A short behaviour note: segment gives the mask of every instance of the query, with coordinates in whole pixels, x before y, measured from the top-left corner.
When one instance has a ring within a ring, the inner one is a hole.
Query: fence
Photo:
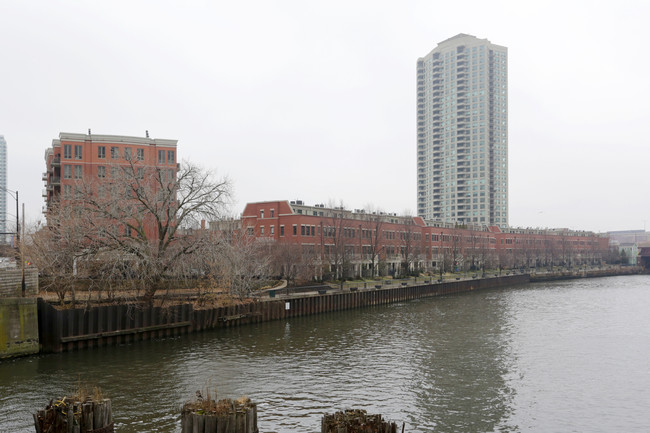
[[[18,297],[22,296],[22,269],[18,268],[4,268],[0,270],[0,297]],[[31,267],[27,267],[25,270],[25,277],[26,295],[38,295],[38,269]]]

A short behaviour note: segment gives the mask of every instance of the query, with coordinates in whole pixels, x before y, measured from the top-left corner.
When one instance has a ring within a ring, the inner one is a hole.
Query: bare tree
[[[463,254],[464,250],[463,246],[464,242],[463,236],[457,232],[455,232],[449,236],[451,236],[452,244],[451,248],[453,268],[452,272],[456,272],[464,263],[464,259]]]
[[[404,212],[406,217],[404,224],[404,231],[400,233],[400,238],[402,245],[400,253],[401,253],[402,261],[401,265],[402,269],[402,275],[406,276],[410,274],[412,266],[416,257],[419,255],[420,251],[419,245],[416,238],[419,231],[417,231],[413,218],[408,212]]]
[[[221,284],[228,288],[231,295],[236,296],[242,299],[250,296],[256,288],[263,286],[267,283],[270,270],[270,257],[268,240],[258,239],[240,231],[233,234],[231,240],[219,242],[217,268],[217,272]]]
[[[466,252],[467,258],[467,265],[471,271],[475,271],[479,268],[480,264],[480,246],[481,240],[480,231],[476,231],[475,227],[472,224],[469,228],[469,232],[467,240]]]
[[[314,252],[305,249],[300,245],[283,242],[278,242],[273,246],[272,251],[271,263],[273,270],[273,274],[287,280],[288,285],[295,284],[297,280],[302,281],[310,279],[313,275],[312,267],[314,266]]]
[[[377,267],[383,247],[381,232],[384,222],[384,218],[381,211],[368,206],[363,218],[362,229],[362,248],[366,248],[366,254],[370,262],[370,276],[374,277],[378,275],[378,271]]]
[[[204,248],[208,238],[184,229],[197,226],[202,220],[216,220],[221,216],[227,206],[230,196],[231,186],[228,179],[216,179],[213,173],[189,162],[183,162],[178,172],[145,165],[138,161],[132,161],[128,164],[112,166],[110,177],[103,179],[83,179],[76,184],[73,199],[66,198],[66,204],[55,213],[49,212],[47,230],[55,242],[65,243],[75,254],[119,260],[121,265],[100,267],[105,271],[112,270],[102,275],[108,279],[123,278],[136,282],[138,287],[144,290],[145,299],[152,302],[154,294],[171,279],[185,277],[190,270],[185,260]],[[72,241],[66,242],[71,224],[77,234]],[[71,212],[71,216],[66,221],[66,215]]]
[[[333,275],[335,279],[344,279],[349,265],[349,251],[347,239],[346,214],[345,207],[342,202],[339,206],[330,205],[331,210],[328,218],[325,219],[322,234],[328,260],[334,272]]]
[[[52,224],[46,227],[38,226],[29,231],[28,238],[25,243],[25,253],[38,269],[42,277],[41,282],[43,290],[54,290],[62,304],[67,296],[70,292],[74,303],[75,297],[75,287],[77,279],[75,269],[76,260],[86,252],[78,247],[83,240],[84,234],[74,222],[76,216],[71,207],[64,207],[54,203],[51,207],[51,218]]]

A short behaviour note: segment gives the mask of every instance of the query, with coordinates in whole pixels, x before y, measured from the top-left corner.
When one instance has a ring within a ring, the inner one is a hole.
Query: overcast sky
[[[235,193],[234,213],[240,213],[247,202],[298,198],[310,204],[342,201],[350,209],[371,204],[388,212],[416,212],[415,70],[417,58],[425,55],[440,42],[459,33],[467,33],[509,48],[509,193],[510,225],[524,227],[562,227],[601,231],[650,228],[650,147],[649,143],[650,85],[649,33],[650,1],[458,1],[243,1],[0,1],[1,77],[0,132],[8,142],[9,189],[18,190],[30,221],[42,218],[44,153],[60,132],[128,135],[178,139],[178,158],[197,162],[231,178]]]

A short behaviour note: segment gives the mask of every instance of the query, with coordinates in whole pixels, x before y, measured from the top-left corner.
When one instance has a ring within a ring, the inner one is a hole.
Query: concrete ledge
[[[33,354],[40,352],[39,351],[37,300],[32,298],[0,298],[0,359]]]

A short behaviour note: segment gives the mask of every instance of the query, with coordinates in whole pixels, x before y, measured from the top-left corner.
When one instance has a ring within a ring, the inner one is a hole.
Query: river
[[[101,387],[104,395],[111,398],[117,432],[180,432],[179,407],[199,389],[217,391],[219,398],[248,396],[257,403],[260,432],[320,432],[320,418],[326,413],[354,406],[407,425],[405,432],[650,432],[650,276],[628,276],[541,283],[434,298],[220,330],[176,338],[60,354],[36,356],[0,362],[0,432],[34,432],[31,413],[73,388],[78,380]]]

